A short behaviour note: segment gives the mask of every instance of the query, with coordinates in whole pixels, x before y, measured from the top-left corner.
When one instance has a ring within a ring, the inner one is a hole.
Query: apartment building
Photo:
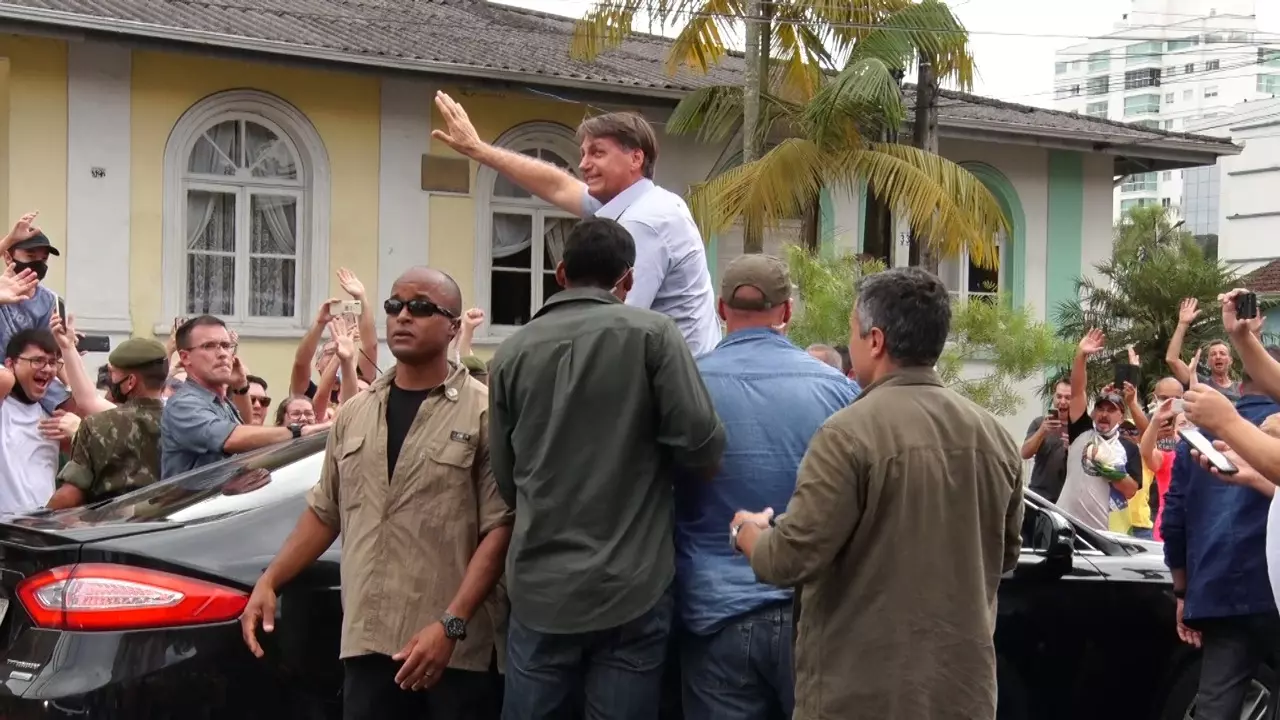
[[[1167,131],[1213,133],[1230,125],[1231,110],[1236,104],[1280,96],[1280,34],[1259,29],[1254,0],[1132,0],[1129,10],[1106,37],[1063,48],[1055,54],[1052,108]],[[1173,208],[1196,234],[1217,234],[1220,228],[1219,177],[1216,167],[1134,174],[1117,180],[1114,216],[1131,207],[1158,204]]]

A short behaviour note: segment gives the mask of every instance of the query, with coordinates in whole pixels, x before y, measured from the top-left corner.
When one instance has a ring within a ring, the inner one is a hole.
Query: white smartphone
[[[330,316],[336,318],[344,314],[351,314],[357,316],[361,315],[362,311],[362,302],[357,300],[351,301],[334,301],[329,303],[329,312]]]
[[[1225,455],[1215,448],[1212,444],[1199,430],[1192,428],[1179,429],[1179,435],[1212,464],[1222,474],[1230,475],[1238,473],[1238,469]]]

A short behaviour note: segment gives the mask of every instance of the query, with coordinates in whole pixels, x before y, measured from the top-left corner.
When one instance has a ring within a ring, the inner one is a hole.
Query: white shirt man
[[[31,511],[45,506],[54,493],[59,454],[58,442],[44,437],[40,423],[49,416],[39,403],[55,377],[60,358],[57,345],[51,332],[46,329],[27,329],[14,334],[7,345],[4,366],[0,371],[0,457],[0,513],[17,513]]]
[[[684,201],[679,196],[655,185],[652,180],[657,157],[657,139],[647,121],[635,113],[611,113],[587,118],[578,129],[582,155],[579,165],[583,181],[549,163],[482,142],[462,107],[441,91],[435,101],[448,130],[434,130],[432,135],[461,154],[489,166],[538,197],[580,217],[593,215],[616,220],[631,233],[636,245],[634,284],[626,303],[666,314],[675,321],[695,357],[709,353],[721,340],[721,328],[716,314],[714,289],[701,236]]]

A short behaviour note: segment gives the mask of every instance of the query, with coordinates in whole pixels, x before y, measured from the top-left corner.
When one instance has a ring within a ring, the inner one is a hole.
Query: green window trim
[[[964,162],[959,164],[980,180],[995,196],[1011,226],[1010,232],[1006,237],[1006,249],[1007,261],[1002,263],[1002,270],[1007,268],[1008,278],[1004,285],[1015,307],[1022,307],[1026,301],[1026,217],[1020,198],[1012,182],[1000,171],[988,164],[980,162]]]

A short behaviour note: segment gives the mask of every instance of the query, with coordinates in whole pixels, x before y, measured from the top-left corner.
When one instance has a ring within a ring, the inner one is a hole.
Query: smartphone
[[[1117,363],[1114,367],[1114,389],[1118,392],[1123,392],[1124,386],[1126,382],[1136,388],[1139,386],[1139,366],[1127,363]]]
[[[61,296],[57,296],[57,311],[58,315],[63,321],[65,323],[67,319],[66,311],[65,307],[65,303]]]
[[[329,312],[330,316],[336,318],[344,314],[350,314],[358,316],[362,314],[362,305],[361,301],[356,300],[354,301],[334,301],[329,303]]]
[[[1238,473],[1238,469],[1225,455],[1215,448],[1212,444],[1199,430],[1192,428],[1184,428],[1178,431],[1180,436],[1211,463],[1220,473],[1230,475]]]
[[[1178,398],[1173,400],[1171,408],[1174,413],[1180,414],[1185,412],[1185,404],[1184,399]]]
[[[1256,293],[1252,292],[1246,292],[1234,296],[1234,304],[1237,318],[1242,319],[1255,319],[1258,315],[1258,305]]]
[[[103,335],[86,335],[79,338],[77,342],[77,351],[81,353],[101,353],[110,352],[110,340],[109,336]]]

